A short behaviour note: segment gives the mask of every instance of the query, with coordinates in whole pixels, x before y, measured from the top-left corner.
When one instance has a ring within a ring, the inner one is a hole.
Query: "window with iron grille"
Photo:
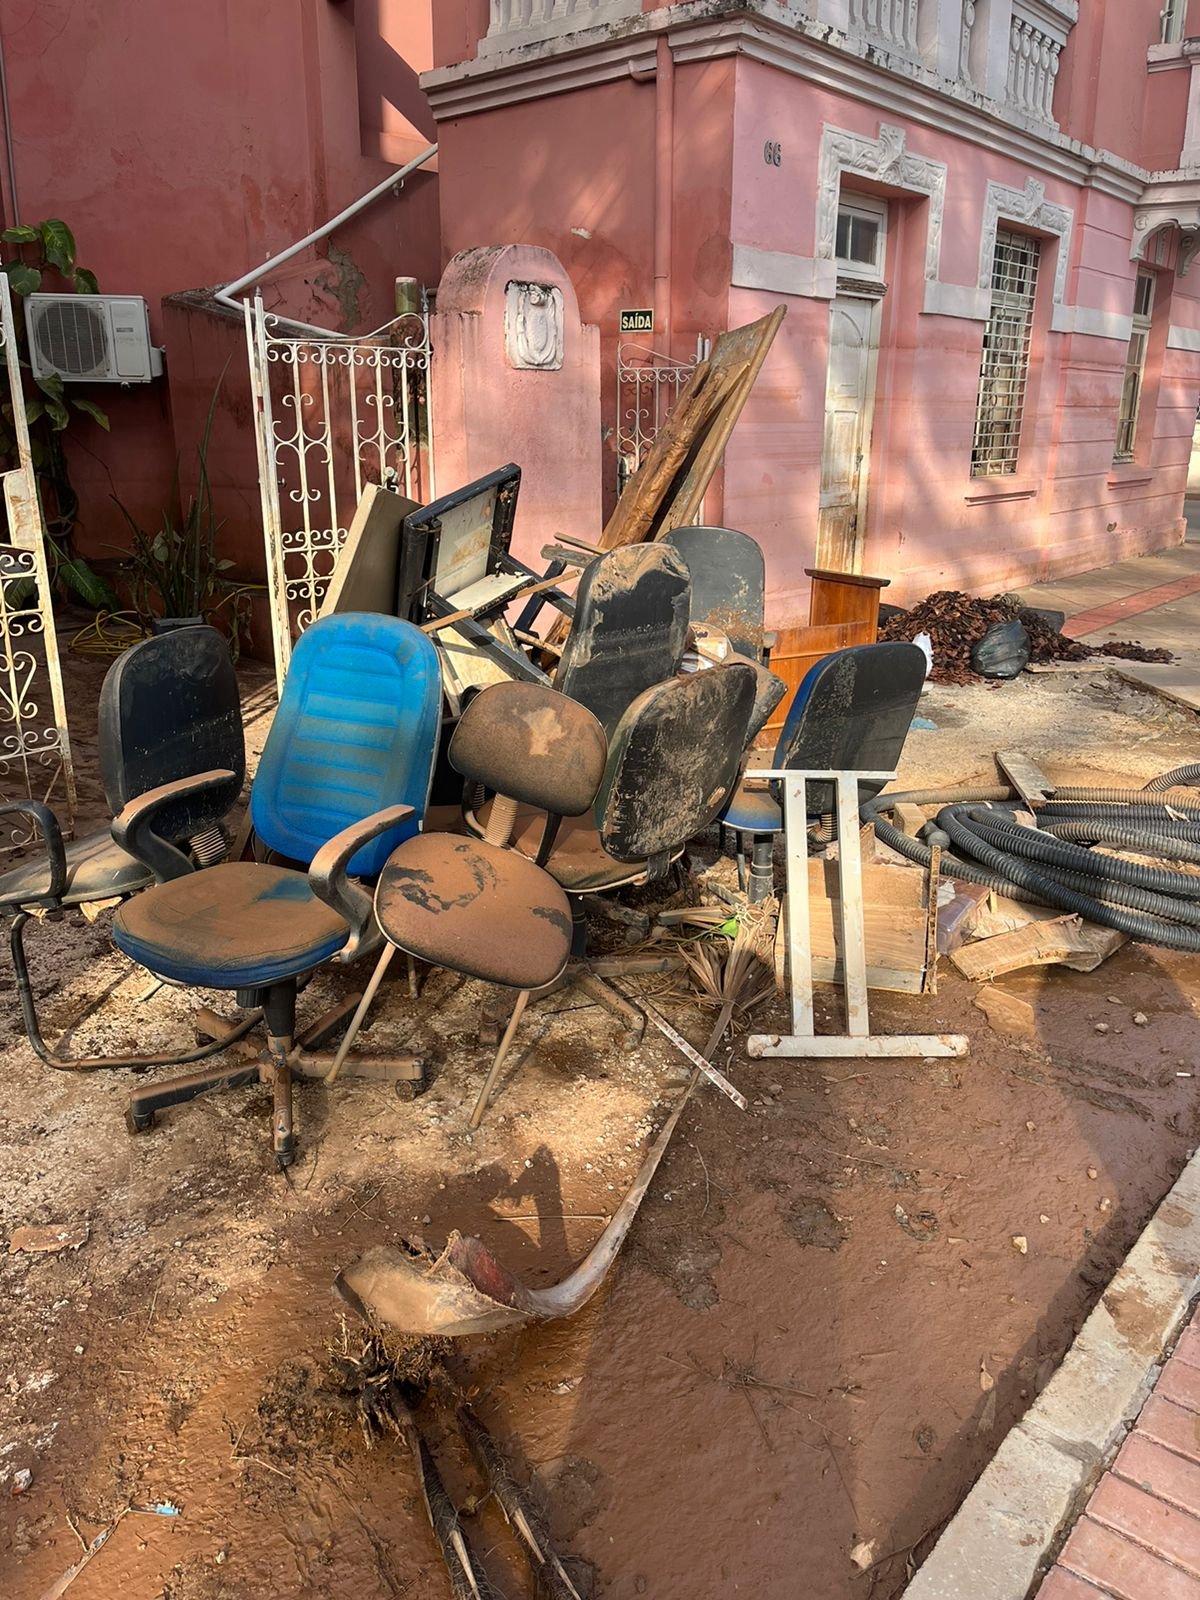
[[[1132,461],[1134,457],[1137,427],[1153,310],[1155,275],[1142,269],[1137,275],[1132,330],[1126,358],[1114,462]]]
[[[1040,254],[1040,240],[1000,229],[997,234],[993,264],[991,310],[985,332],[970,475],[977,477],[1016,474],[1021,428],[1029,374],[1030,347]]]

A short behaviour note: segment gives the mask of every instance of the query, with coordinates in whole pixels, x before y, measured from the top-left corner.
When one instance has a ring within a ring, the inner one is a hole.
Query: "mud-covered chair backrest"
[[[517,803],[535,807],[554,816],[578,817],[590,809],[605,769],[608,744],[597,718],[582,705],[545,686],[511,681],[486,687],[470,701],[456,727],[447,752],[450,764],[467,779]]]
[[[762,654],[764,629],[765,561],[759,544],[747,534],[729,528],[687,526],[672,529],[661,542],[678,553],[687,566],[692,584],[690,622],[716,628],[728,637],[734,653],[756,661]]]
[[[638,544],[620,547],[594,560],[583,571],[575,598],[575,614],[554,681],[555,688],[592,711],[609,736],[630,704],[648,687],[676,674],[685,650],[690,612],[690,581],[686,565],[676,553],[662,544]]]
[[[98,759],[106,800],[114,816],[132,800],[160,786],[216,769],[229,769],[234,777],[213,791],[173,802],[156,817],[155,833],[172,842],[194,836],[226,815],[240,795],[245,773],[244,735],[236,675],[226,641],[214,628],[200,625],[176,629],[144,640],[120,656],[103,679],[98,709]]]
[[[905,642],[888,642],[846,648],[815,663],[798,686],[775,751],[774,767],[818,771],[893,771],[897,766],[920,698],[927,662],[919,646]],[[807,790],[809,813],[818,814],[833,806],[832,786],[813,784]],[[860,796],[865,800],[880,792],[884,782],[860,783]]]
[[[645,691],[629,707],[610,740],[609,759],[593,812],[605,851],[620,861],[649,861],[655,877],[681,847],[714,820],[737,784],[756,695],[756,672],[748,663],[735,663],[672,678]]]
[[[302,633],[293,650],[287,678],[251,791],[251,813],[256,834],[270,852],[305,865],[339,830],[396,803],[413,806],[414,816],[360,850],[348,865],[352,876],[375,876],[396,846],[419,831],[426,810],[440,723],[441,685],[437,650],[428,635],[406,621],[377,614],[342,613],[318,620]]]

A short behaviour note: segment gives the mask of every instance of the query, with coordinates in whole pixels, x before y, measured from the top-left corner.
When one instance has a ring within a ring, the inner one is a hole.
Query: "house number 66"
[[[763,146],[763,156],[766,164],[778,167],[782,166],[782,146],[780,142],[768,141]]]

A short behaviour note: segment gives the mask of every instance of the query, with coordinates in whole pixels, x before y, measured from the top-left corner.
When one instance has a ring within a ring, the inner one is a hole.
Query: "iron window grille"
[[[1134,460],[1137,429],[1153,310],[1155,277],[1151,272],[1140,270],[1137,275],[1131,337],[1127,351],[1121,397],[1120,411],[1114,462],[1126,462]]]
[[[991,310],[985,331],[971,464],[972,477],[1015,475],[1029,374],[1031,338],[1041,247],[1037,238],[1002,230],[997,235],[993,261]]]

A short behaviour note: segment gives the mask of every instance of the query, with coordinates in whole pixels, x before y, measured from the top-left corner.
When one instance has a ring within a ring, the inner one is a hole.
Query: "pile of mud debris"
[[[1168,662],[1173,658],[1167,650],[1146,648],[1131,642],[1112,642],[1096,648],[1064,636],[1045,613],[1025,606],[1017,595],[999,595],[988,598],[974,598],[961,591],[937,591],[908,610],[894,613],[881,622],[878,637],[882,640],[912,640],[919,632],[929,635],[933,653],[932,680],[944,684],[964,684],[981,675],[972,659],[973,650],[992,628],[1018,622],[1028,637],[1028,661],[1039,664],[1060,661],[1080,661],[1101,655],[1151,662]]]

